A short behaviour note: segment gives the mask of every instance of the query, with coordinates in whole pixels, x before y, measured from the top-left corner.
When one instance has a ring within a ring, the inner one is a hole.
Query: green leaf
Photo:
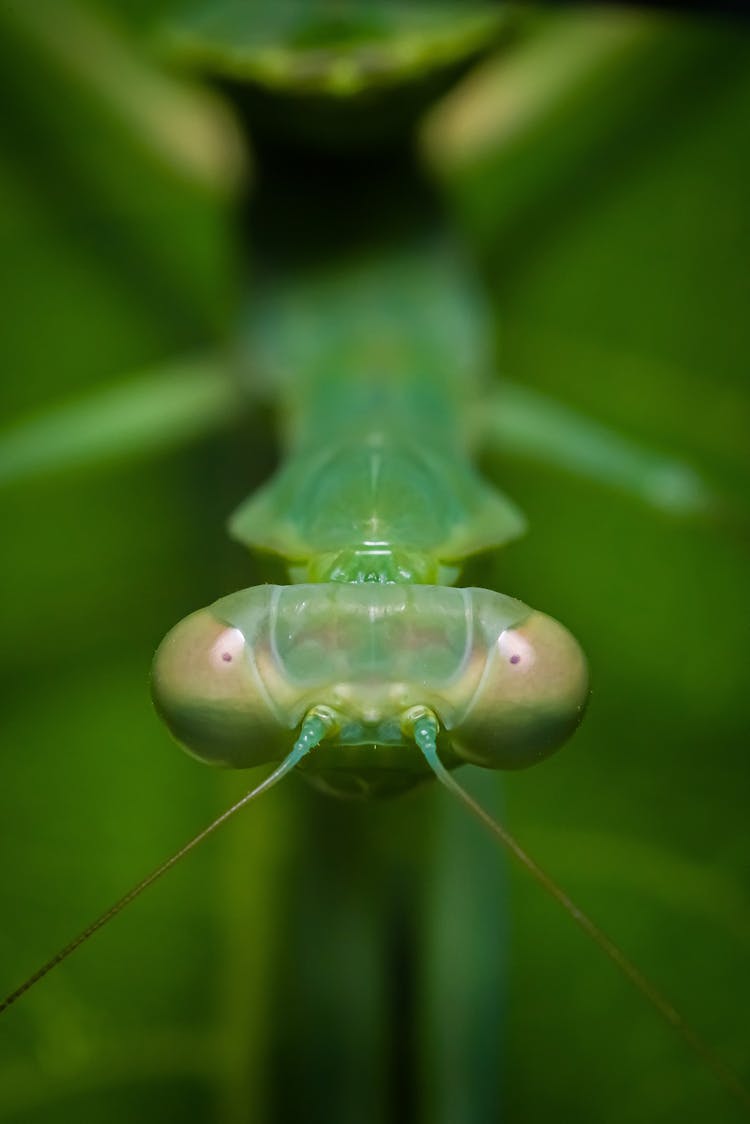
[[[377,87],[403,84],[442,68],[457,65],[494,41],[507,18],[507,5],[490,4],[483,0],[455,3],[415,0],[411,3],[353,3],[333,6],[323,0],[287,0],[282,4],[271,2],[249,4],[240,0],[198,3],[173,14],[160,35],[167,55],[188,68],[223,77],[254,82],[276,91],[314,93],[329,97],[349,97]]]

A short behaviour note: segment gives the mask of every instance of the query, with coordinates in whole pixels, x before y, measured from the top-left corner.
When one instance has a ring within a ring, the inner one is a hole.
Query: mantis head
[[[389,584],[322,583],[310,585],[254,587],[226,597],[184,619],[165,637],[154,660],[153,693],[157,709],[178,741],[202,761],[241,769],[285,756],[294,732],[310,712],[326,715],[327,737],[306,764],[310,771],[398,776],[412,783],[427,772],[411,732],[412,714],[425,708],[437,717],[442,758],[452,767],[466,761],[493,769],[514,769],[533,764],[558,748],[571,734],[582,717],[588,690],[586,663],[577,641],[560,623],[514,599],[487,590]]]

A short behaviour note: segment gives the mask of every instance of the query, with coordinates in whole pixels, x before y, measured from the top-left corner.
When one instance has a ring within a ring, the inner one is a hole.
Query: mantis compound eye
[[[487,652],[485,667],[472,699],[450,732],[455,750],[463,759],[487,768],[514,769],[532,765],[555,751],[573,732],[583,716],[588,693],[588,673],[583,652],[572,634],[553,618],[532,609],[522,622],[487,634],[486,626],[491,624],[491,604],[478,607],[478,619],[484,623]],[[493,596],[476,589],[474,595]]]
[[[267,618],[270,586],[245,591],[247,628],[242,630],[221,619],[212,607],[201,609],[182,620],[169,632],[157,650],[152,669],[152,692],[156,709],[176,739],[194,756],[207,763],[237,768],[247,768],[279,758],[288,751],[290,743],[290,724],[282,720],[267,693],[258,672],[253,644],[253,622]]]

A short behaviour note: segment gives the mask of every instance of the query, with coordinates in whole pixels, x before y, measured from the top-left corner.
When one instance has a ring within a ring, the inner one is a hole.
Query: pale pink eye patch
[[[212,647],[209,654],[209,662],[215,669],[228,668],[240,657],[245,644],[244,636],[238,628],[226,628],[219,636]]]
[[[502,659],[517,670],[529,670],[535,662],[535,653],[534,648],[517,630],[509,629],[503,632],[498,641],[498,649]]]

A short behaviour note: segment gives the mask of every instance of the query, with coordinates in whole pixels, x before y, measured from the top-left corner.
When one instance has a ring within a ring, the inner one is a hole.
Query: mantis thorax
[[[367,543],[359,546],[315,556],[303,565],[290,566],[290,577],[297,582],[333,582],[390,584],[395,583],[442,585],[452,584],[458,575],[458,567],[452,567],[441,564],[433,555],[422,552],[397,549],[387,543]]]

